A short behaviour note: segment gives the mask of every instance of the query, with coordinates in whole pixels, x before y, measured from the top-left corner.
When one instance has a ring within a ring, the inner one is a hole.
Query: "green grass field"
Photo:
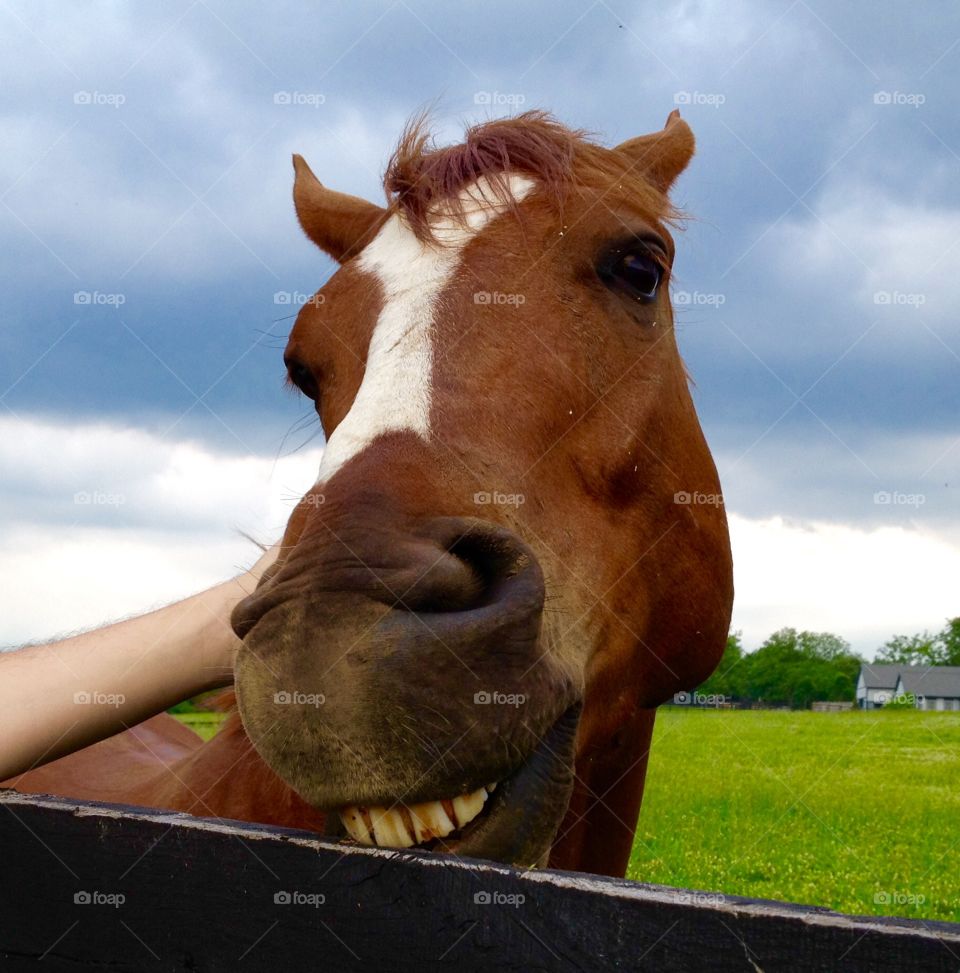
[[[644,802],[628,877],[638,880],[692,889],[821,905],[849,913],[960,920],[960,714],[930,714],[913,711],[823,714],[809,712],[711,711],[663,708],[658,715]],[[178,714],[207,740],[223,719],[218,713]]]
[[[832,713],[741,711],[688,711],[665,707],[658,715],[645,793],[629,874],[632,879],[688,888],[822,905],[847,913],[895,915],[960,921],[960,715],[909,711]]]
[[[171,714],[195,731],[205,741],[211,739],[219,729],[225,718],[225,714],[217,712],[188,712]]]

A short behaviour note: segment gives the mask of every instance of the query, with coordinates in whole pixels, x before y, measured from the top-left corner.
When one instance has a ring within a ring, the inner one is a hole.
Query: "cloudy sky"
[[[733,621],[751,648],[781,625],[837,632],[868,656],[891,634],[936,628],[960,610],[960,124],[954,105],[960,61],[960,9],[952,3],[709,0],[664,4],[571,0],[458,4],[424,0],[263,4],[186,0],[147,5],[105,2],[76,5],[7,0],[0,5],[4,150],[0,155],[0,272],[4,294],[0,364],[0,644],[45,637],[145,609],[219,580],[252,559],[241,530],[267,540],[278,536],[292,503],[314,478],[322,443],[304,401],[281,389],[281,351],[299,296],[313,292],[334,269],[299,233],[290,201],[292,151],[302,152],[326,184],[379,201],[381,171],[405,118],[433,102],[440,138],[453,141],[465,122],[538,106],[614,142],[655,129],[677,103],[698,134],[698,157],[678,185],[678,199],[694,218],[678,242],[676,284],[680,346],[696,382],[695,399],[720,469],[733,534],[738,594]]]

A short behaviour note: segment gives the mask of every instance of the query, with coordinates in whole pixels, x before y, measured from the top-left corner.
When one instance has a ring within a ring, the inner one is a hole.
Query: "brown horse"
[[[462,145],[437,149],[417,123],[406,132],[386,172],[387,207],[326,189],[296,156],[295,207],[304,232],[341,267],[299,314],[284,355],[289,380],[313,401],[328,440],[318,480],[289,517],[280,558],[232,617],[242,642],[234,668],[238,712],[212,741],[202,745],[166,716],[26,775],[18,788],[346,833],[359,842],[622,875],[627,865],[642,795],[655,706],[709,675],[724,649],[732,602],[731,556],[723,505],[688,500],[720,493],[717,474],[698,422],[675,337],[668,290],[675,247],[668,229],[678,217],[666,194],[694,153],[693,133],[674,111],[663,130],[607,149],[539,112],[472,127]]]

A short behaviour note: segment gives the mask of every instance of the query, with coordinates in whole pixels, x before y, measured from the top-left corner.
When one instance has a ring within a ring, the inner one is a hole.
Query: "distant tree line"
[[[696,690],[698,694],[776,706],[806,708],[814,701],[854,701],[857,679],[865,658],[851,650],[849,643],[833,633],[799,632],[792,628],[784,628],[772,634],[755,652],[745,652],[739,631],[730,635],[722,658],[715,672]],[[934,635],[894,636],[879,649],[875,661],[881,664],[934,665],[960,665],[960,616],[948,621],[944,629]]]
[[[919,635],[893,637],[878,651],[875,662],[888,664],[960,666],[960,616],[948,621],[944,629],[935,635],[925,632]]]

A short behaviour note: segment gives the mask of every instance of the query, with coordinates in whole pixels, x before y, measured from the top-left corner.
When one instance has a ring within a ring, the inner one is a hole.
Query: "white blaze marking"
[[[371,338],[364,376],[352,406],[327,443],[321,461],[318,484],[329,480],[345,463],[366,448],[377,437],[391,431],[409,430],[429,440],[432,391],[432,326],[436,301],[460,263],[463,248],[493,219],[507,209],[510,203],[498,197],[484,177],[461,193],[468,224],[463,227],[441,212],[431,223],[434,233],[443,246],[420,243],[400,214],[392,216],[358,258],[358,268],[377,277],[383,292],[384,304]],[[521,202],[535,187],[535,182],[523,176],[509,176],[506,183],[515,202]]]

